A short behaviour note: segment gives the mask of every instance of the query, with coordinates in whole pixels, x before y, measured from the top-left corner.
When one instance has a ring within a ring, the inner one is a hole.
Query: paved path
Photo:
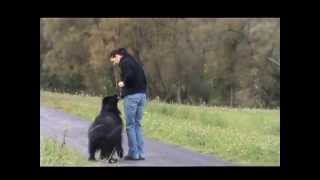
[[[228,162],[220,160],[213,156],[204,155],[185,149],[176,146],[158,142],[148,138],[145,138],[145,149],[147,153],[147,159],[143,161],[126,161],[122,159],[116,164],[111,165],[112,166],[230,166],[235,165]],[[90,122],[81,118],[71,115],[61,111],[45,107],[40,107],[40,136],[50,137],[62,142],[64,132],[66,132],[66,136],[65,140],[67,145],[77,150],[86,157],[88,157],[88,143],[87,132]],[[125,134],[123,136],[123,141],[124,155],[128,152],[127,142],[127,138]],[[102,163],[109,167],[110,165],[109,163]]]

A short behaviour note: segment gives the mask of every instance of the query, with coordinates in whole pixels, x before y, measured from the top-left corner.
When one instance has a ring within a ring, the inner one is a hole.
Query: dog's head
[[[119,97],[118,95],[115,95],[111,96],[107,96],[103,98],[103,100],[102,105],[104,106],[113,107],[117,107],[118,102],[120,98]]]

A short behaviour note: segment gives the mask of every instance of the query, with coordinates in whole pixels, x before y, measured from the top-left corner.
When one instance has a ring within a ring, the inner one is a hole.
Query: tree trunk
[[[161,76],[160,67],[160,66],[156,60],[155,63],[155,69],[157,73],[158,78],[157,76],[158,79],[159,77],[159,81],[162,86],[164,91],[165,91],[167,94],[168,90]]]
[[[181,85],[179,81],[177,89],[177,100],[180,105],[181,103]]]
[[[233,87],[231,87],[230,90],[230,106],[233,107],[233,95],[234,91],[233,93]]]

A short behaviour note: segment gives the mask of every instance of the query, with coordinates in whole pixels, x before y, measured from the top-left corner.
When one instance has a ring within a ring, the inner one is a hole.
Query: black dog
[[[123,157],[122,138],[122,131],[123,127],[122,120],[120,116],[120,112],[117,105],[119,98],[116,94],[115,96],[110,96],[103,98],[101,111],[99,115],[98,115],[93,123],[90,127],[88,132],[89,144],[89,160],[95,160],[95,152],[100,150],[100,159],[109,159],[109,163],[116,162],[117,160],[113,158],[113,155],[116,151],[118,155],[121,159]]]

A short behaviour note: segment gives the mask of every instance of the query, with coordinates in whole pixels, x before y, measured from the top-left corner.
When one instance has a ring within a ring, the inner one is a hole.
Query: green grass
[[[177,145],[197,151],[206,154],[212,154],[226,160],[237,162],[241,165],[260,165],[264,166],[273,165],[280,165],[280,110],[248,109],[244,109],[221,107],[212,107],[196,106],[172,104],[168,104],[155,101],[152,101],[147,104],[144,115],[143,126],[145,135],[149,137],[160,141]],[[81,95],[77,95],[63,94],[41,91],[41,98],[40,103],[46,106],[56,108],[79,116],[92,121],[100,110],[101,100],[102,97],[93,97]],[[123,113],[123,101],[120,101],[119,108]]]
[[[97,164],[92,163],[86,160],[87,159],[78,152],[74,150],[69,147],[64,146],[56,141],[52,139],[48,138],[40,137],[40,166],[96,166]]]

